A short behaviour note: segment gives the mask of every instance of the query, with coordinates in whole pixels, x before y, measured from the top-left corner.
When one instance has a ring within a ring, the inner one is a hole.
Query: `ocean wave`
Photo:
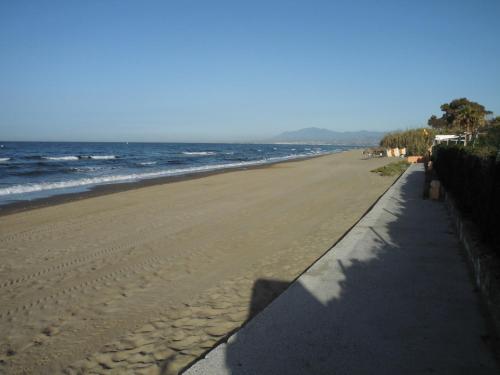
[[[10,171],[11,175],[21,177],[33,177],[53,175],[66,175],[71,174],[75,172],[79,172],[77,168],[72,168],[68,167],[62,168],[56,167],[58,168],[51,167],[49,163],[37,163],[37,165],[33,167],[29,168],[23,167],[17,168],[11,172]],[[46,167],[40,168],[40,164],[45,164]]]
[[[70,155],[66,156],[42,156],[44,157],[32,156],[28,158],[31,159],[41,159],[55,161],[74,161],[83,159],[104,160],[109,160],[118,158],[114,155],[79,155],[77,156],[73,155]]]
[[[242,162],[250,160],[246,157],[242,156],[235,156],[237,157],[232,157],[227,159],[227,160],[236,161],[242,161]]]
[[[217,153],[212,151],[208,151],[192,152],[191,152],[186,151],[181,153],[185,155],[198,156],[205,156],[216,155]]]
[[[155,161],[151,161],[149,162],[139,162],[138,165],[147,166],[154,165],[158,163]]]
[[[45,156],[47,157],[42,157],[43,159],[57,161],[70,161],[79,160],[79,157],[77,156],[57,156],[53,157]]]
[[[90,159],[99,160],[110,160],[118,158],[114,155],[90,155],[89,157]]]
[[[31,177],[44,176],[55,172],[51,171],[47,171],[35,170],[29,170],[27,171],[23,171],[14,173],[14,175],[19,176],[27,177]]]
[[[155,172],[140,173],[136,173],[125,175],[111,175],[105,176],[84,178],[80,179],[55,182],[30,183],[22,185],[16,185],[4,188],[0,188],[0,196],[31,193],[49,190],[75,188],[89,186],[94,186],[102,184],[131,182],[136,181],[161,177],[175,176],[196,173],[214,171],[224,169],[229,169],[273,163],[283,161],[311,157],[305,153],[300,155],[292,155],[268,158],[259,160],[221,164],[209,165],[185,168],[164,170]]]
[[[102,170],[104,169],[104,167],[96,166],[81,166],[79,167],[71,168],[71,171],[76,172],[92,172]]]
[[[0,163],[9,161],[11,158],[7,157],[8,158],[0,158]]]

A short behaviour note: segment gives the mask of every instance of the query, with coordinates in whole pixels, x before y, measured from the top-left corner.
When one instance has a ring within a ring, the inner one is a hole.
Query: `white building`
[[[463,143],[465,146],[470,139],[470,136],[466,134],[461,134],[463,135],[436,135],[432,146],[445,143],[448,144],[456,144]]]

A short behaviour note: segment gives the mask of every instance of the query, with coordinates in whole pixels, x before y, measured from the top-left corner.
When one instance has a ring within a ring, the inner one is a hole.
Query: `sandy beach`
[[[356,150],[304,160],[277,164],[262,168],[234,171],[164,184],[153,185],[0,216],[0,374],[53,374],[63,372],[70,374],[175,374],[265,306],[341,237],[394,181],[394,177],[382,177],[369,171],[390,162],[386,158],[361,161],[361,150]],[[265,279],[278,281],[266,284]]]

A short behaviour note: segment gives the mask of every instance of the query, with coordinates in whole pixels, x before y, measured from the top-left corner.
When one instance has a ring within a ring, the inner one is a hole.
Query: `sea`
[[[126,183],[163,177],[193,174],[202,172],[261,165],[343,151],[353,147],[347,146],[282,144],[184,143],[101,143],[51,142],[0,142],[0,205],[23,201],[29,201],[56,195],[82,192],[100,185]]]

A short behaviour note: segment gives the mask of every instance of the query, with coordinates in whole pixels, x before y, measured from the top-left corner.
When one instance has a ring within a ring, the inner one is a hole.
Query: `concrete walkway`
[[[499,369],[485,341],[488,333],[484,319],[480,313],[478,300],[443,203],[422,199],[424,173],[421,165],[413,165],[380,200],[370,212],[334,247],[267,308],[253,319],[242,329],[185,372],[187,374],[259,374],[431,374],[498,374]],[[264,280],[269,284],[280,280]]]

